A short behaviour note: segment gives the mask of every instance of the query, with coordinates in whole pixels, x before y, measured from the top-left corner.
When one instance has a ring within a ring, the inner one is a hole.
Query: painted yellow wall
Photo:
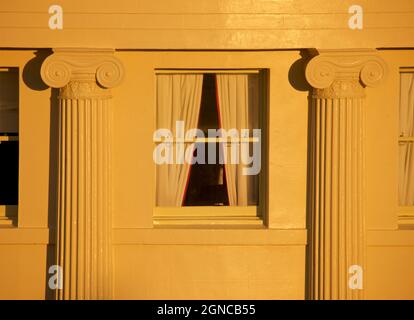
[[[308,87],[303,79],[300,50],[286,51],[234,52],[200,52],[120,51],[115,54],[124,64],[126,71],[125,83],[113,90],[113,148],[113,224],[115,281],[114,286],[115,298],[284,298],[301,299],[305,297],[307,116]],[[152,134],[155,127],[155,81],[154,68],[269,68],[269,229],[152,229],[152,212],[154,205],[154,182],[155,166],[152,161]],[[46,262],[53,249],[53,228],[54,224],[53,179],[49,179],[49,169],[53,174],[54,166],[49,157],[56,152],[53,135],[56,131],[50,120],[56,116],[51,100],[52,90],[47,88],[38,79],[38,69],[43,52],[0,50],[0,62],[1,66],[16,66],[20,68],[20,192],[18,228],[0,228],[0,298],[25,298],[42,299],[46,297]],[[366,272],[367,286],[367,298],[414,298],[414,232],[410,230],[398,230],[397,219],[398,211],[397,202],[398,68],[402,66],[414,66],[414,51],[387,50],[379,52],[389,66],[389,75],[382,87],[367,89],[366,110],[366,189],[368,264]]]
[[[348,9],[355,1],[342,0],[218,1],[177,0],[134,1],[130,0],[107,1],[63,0],[59,2],[64,11],[64,30],[49,30],[48,25],[50,1],[13,0],[0,2],[0,45],[7,49],[0,49],[0,67],[20,67],[20,172],[18,228],[0,228],[0,299],[43,299],[50,296],[46,289],[47,262],[54,250],[56,154],[56,92],[46,87],[40,80],[40,66],[49,51],[24,48],[81,47],[114,48],[126,71],[124,82],[113,90],[113,222],[114,286],[115,298],[278,298],[301,299],[305,297],[306,204],[308,105],[309,88],[304,79],[302,48],[395,48],[414,47],[414,2],[410,0],[362,0],[357,2],[364,8],[364,31],[353,31],[348,28]],[[152,135],[155,128],[155,68],[269,68],[269,185],[268,228],[251,230],[235,229],[154,229],[152,224],[155,168],[152,158]],[[399,230],[397,200],[399,67],[414,67],[414,50],[381,50],[380,54],[388,65],[389,74],[382,86],[366,90],[366,158],[367,264],[367,298],[393,298],[414,299],[414,230]],[[199,51],[202,49],[244,49],[248,51]],[[158,51],[149,49],[190,49],[194,51]]]

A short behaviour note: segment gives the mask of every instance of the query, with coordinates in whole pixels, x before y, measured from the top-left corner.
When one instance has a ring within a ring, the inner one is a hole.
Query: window
[[[246,223],[261,224],[262,206],[263,201],[260,196],[264,190],[262,167],[263,158],[262,153],[264,133],[262,133],[265,111],[263,84],[264,74],[256,70],[183,71],[159,70],[156,75],[157,83],[157,129],[154,135],[154,160],[156,164],[156,198],[155,223],[178,221],[192,223],[196,220],[199,224],[203,220],[227,223]]]
[[[18,125],[19,121],[18,117],[19,101],[19,74],[17,68],[0,68],[0,173],[1,177],[0,182],[0,226],[7,226],[16,225],[17,221],[18,187],[18,166],[19,150]]]
[[[400,77],[400,106],[399,121],[400,125],[399,142],[399,198],[400,212],[399,221],[401,226],[414,226],[414,70],[402,70]]]

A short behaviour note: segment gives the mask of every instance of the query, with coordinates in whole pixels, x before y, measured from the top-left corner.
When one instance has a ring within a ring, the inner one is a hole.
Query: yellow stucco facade
[[[358,1],[364,12],[363,30],[351,30],[348,25],[350,1],[305,0],[259,1],[120,1],[59,1],[63,11],[63,30],[49,29],[49,1],[1,1],[0,8],[0,67],[17,67],[19,72],[19,195],[17,219],[10,225],[0,225],[0,299],[54,299],[57,295],[49,287],[49,267],[55,263],[57,254],[75,273],[65,273],[65,286],[74,288],[56,297],[65,299],[100,298],[127,299],[325,299],[346,298],[387,299],[414,299],[414,217],[402,217],[398,201],[398,156],[400,73],[403,68],[414,68],[414,4],[411,0],[383,1]],[[263,224],[253,225],[230,220],[225,226],[209,215],[202,223],[154,224],[155,195],[156,189],[153,134],[156,129],[156,70],[265,70],[267,75],[266,102],[265,188]],[[347,279],[349,265],[341,260],[342,244],[351,256],[354,249],[363,263],[363,295],[344,294],[341,279]],[[349,137],[351,154],[349,158],[333,141],[342,142],[335,120],[340,124],[344,101],[348,101],[345,108],[359,110],[347,116],[345,142]],[[331,99],[339,114],[312,113],[313,107]],[[102,217],[101,224],[86,223],[76,230],[83,213],[87,216]],[[336,81],[357,86],[350,89],[340,87],[338,96],[329,91]],[[70,86],[81,81],[93,82],[93,89]],[[335,218],[349,214],[362,221],[345,218],[335,227]],[[319,67],[316,57],[328,60],[329,69]],[[341,236],[341,226],[356,233]],[[308,74],[313,60],[317,71],[314,76]],[[316,176],[326,178],[323,188]],[[92,274],[87,280],[81,273],[88,271]],[[96,106],[96,113],[86,111]],[[365,97],[358,101],[360,90]]]

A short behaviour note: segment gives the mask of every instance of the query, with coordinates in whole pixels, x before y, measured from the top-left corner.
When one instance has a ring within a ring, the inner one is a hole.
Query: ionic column
[[[309,298],[314,299],[362,299],[364,292],[365,251],[364,168],[364,103],[365,87],[377,86],[386,73],[385,63],[376,55],[374,50],[356,51],[335,51],[327,50],[314,52],[315,56],[309,62],[306,69],[306,78],[313,88],[310,116],[310,143],[308,205],[310,217],[309,270]]]
[[[110,88],[119,84],[123,76],[123,67],[111,50],[79,50],[59,49],[46,59],[41,67],[41,76],[45,83],[54,88],[59,88],[59,151],[57,233],[56,247],[57,251],[57,263],[62,269],[62,289],[58,289],[56,297],[60,299],[112,299],[111,206],[110,156],[111,148],[111,93]]]

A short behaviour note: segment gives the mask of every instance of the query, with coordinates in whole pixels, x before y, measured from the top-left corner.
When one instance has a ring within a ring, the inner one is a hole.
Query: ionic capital
[[[56,88],[62,88],[72,81],[89,81],[93,80],[103,88],[111,88],[119,85],[123,78],[124,74],[124,69],[122,63],[114,55],[114,50],[108,49],[53,49],[54,53],[47,58],[43,63],[41,69],[41,76],[44,82],[51,87]]]
[[[307,65],[305,73],[307,81],[315,90],[316,95],[323,97],[356,97],[364,95],[364,87],[374,87],[380,84],[387,74],[387,70],[385,62],[377,55],[376,50],[366,49],[368,50],[312,50],[311,52],[314,56]]]

